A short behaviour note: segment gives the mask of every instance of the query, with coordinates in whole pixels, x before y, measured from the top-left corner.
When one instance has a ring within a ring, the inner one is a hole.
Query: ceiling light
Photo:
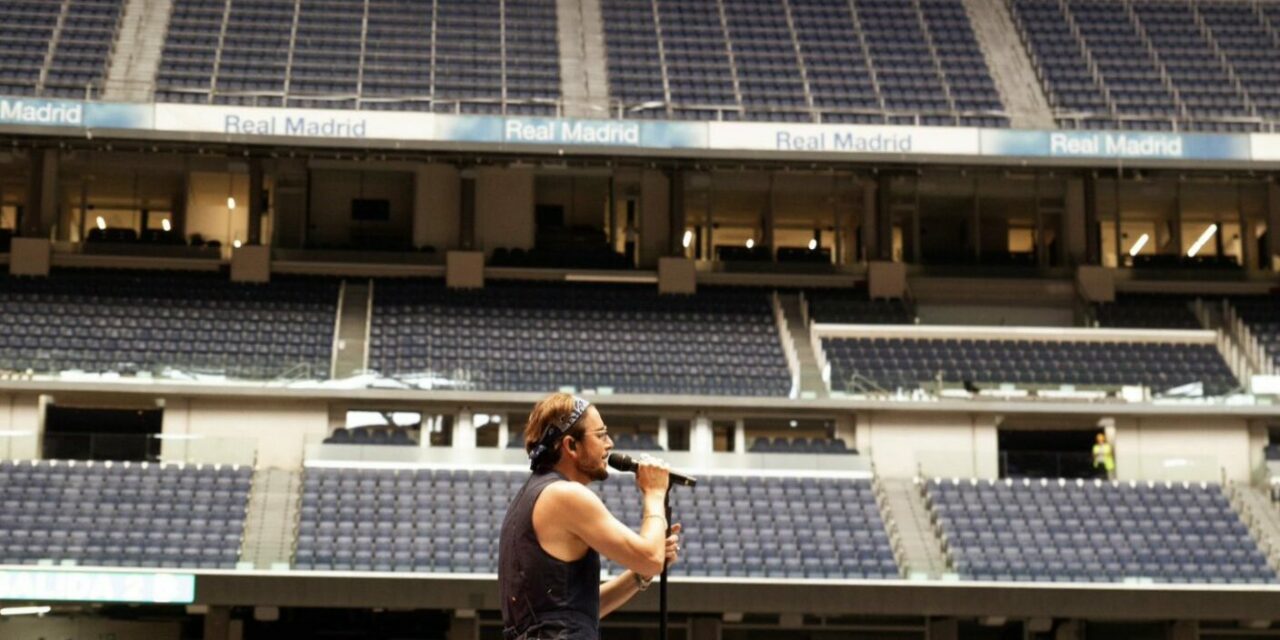
[[[693,236],[692,230],[686,230],[683,235],[682,244],[685,249],[689,248],[692,242]]]
[[[227,208],[230,210],[234,210],[236,207],[236,201],[234,197],[227,197]]]
[[[746,248],[750,249],[754,248],[755,244],[755,243],[754,239],[748,239],[745,244]]]
[[[101,216],[98,216],[98,228],[106,231],[107,227],[107,223],[106,219]]]
[[[808,250],[813,251],[817,249],[817,240],[815,239],[810,239],[808,243]]]
[[[1188,257],[1195,257],[1203,247],[1213,236],[1217,232],[1218,228],[1216,224],[1211,224],[1194,243],[1187,253]]]
[[[1132,257],[1137,256],[1149,241],[1149,235],[1144,233],[1138,239],[1132,246],[1129,251],[1129,255]]]
[[[172,226],[169,219],[163,219],[162,222],[162,227],[164,231],[168,232],[172,230]]]
[[[0,608],[0,616],[36,615],[43,615],[51,611],[51,607],[47,606],[21,606],[19,607],[14,607]]]

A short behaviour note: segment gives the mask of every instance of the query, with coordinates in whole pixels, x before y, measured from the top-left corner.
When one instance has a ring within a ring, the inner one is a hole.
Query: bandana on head
[[[531,469],[537,470],[541,458],[554,449],[557,442],[565,434],[582,418],[590,404],[587,400],[574,396],[572,408],[570,412],[560,418],[550,421],[543,433],[538,443],[529,453],[529,458],[531,462]]]

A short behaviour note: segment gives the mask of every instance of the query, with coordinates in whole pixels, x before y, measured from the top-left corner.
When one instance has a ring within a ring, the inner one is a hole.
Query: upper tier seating
[[[624,117],[708,120],[755,120],[807,122],[1008,126],[1000,100],[960,0],[923,0],[917,4],[890,0],[716,0],[602,0],[611,95],[625,107]]]
[[[868,299],[864,291],[858,292],[831,290],[811,290],[804,293],[808,306],[809,319],[815,323],[858,324],[914,324],[914,319],[903,300],[899,299]]]
[[[1157,392],[1201,381],[1205,395],[1221,395],[1240,386],[1213,344],[1100,342],[885,338],[823,338],[822,345],[831,367],[832,390],[852,390],[850,379],[856,375],[870,380],[887,390],[912,389],[932,382],[989,384],[1012,383],[1023,385],[1079,385],[1113,387],[1142,384]]]
[[[101,98],[102,85],[122,14],[123,0],[68,0],[64,2],[33,0],[7,0],[0,12],[4,16],[0,23],[0,94],[76,98]]]
[[[418,442],[413,439],[406,429],[397,427],[359,427],[350,429],[344,428],[336,429],[332,434],[323,440],[323,444],[372,445],[417,446]]]
[[[782,437],[775,437],[771,440],[764,437],[759,437],[754,439],[748,451],[752,453],[822,454],[832,453],[841,454],[857,454],[856,450],[848,448],[843,439],[815,438],[811,439],[802,437],[793,439]]]
[[[238,561],[252,477],[252,468],[236,466],[194,466],[167,464],[46,461],[0,461],[0,565],[35,564],[43,560],[72,561],[80,565],[116,567],[155,567],[232,569]]]
[[[1276,583],[1278,577],[1217,485],[1126,484],[1095,481],[931,481],[927,484],[927,497],[953,569],[967,579],[1008,581],[1119,582],[1131,577],[1170,583]]]
[[[508,502],[529,477],[528,471],[480,471],[436,469],[372,470],[309,468],[305,474],[295,568],[305,570],[361,570],[410,572],[493,573],[497,570],[497,541]],[[701,476],[697,490],[672,492],[674,519],[684,525],[682,560],[672,570],[673,575],[812,578],[897,578],[899,574],[870,480],[846,478],[793,478],[734,476]],[[631,474],[613,474],[607,482],[592,485],[619,520],[634,525],[639,522],[641,503]],[[611,562],[602,565],[615,574],[621,570]]]
[[[1237,1],[1199,3],[1186,0],[1153,0],[1129,4],[1107,0],[1008,0],[1052,108],[1064,127],[1210,131],[1252,131],[1260,129],[1263,119],[1275,119],[1280,92],[1270,80],[1280,68],[1280,44],[1269,6]]]
[[[157,79],[157,101],[349,109],[422,110],[442,112],[556,115],[560,96],[559,61],[554,0],[371,0],[366,8],[365,0],[326,0],[322,2],[282,3],[271,0],[237,0],[229,5],[221,0],[176,0]]]
[[[189,371],[252,378],[267,378],[283,375],[328,378],[337,302],[337,281],[278,278],[269,285],[234,284],[220,274],[184,274],[172,272],[56,271],[48,278],[0,277],[0,321],[9,329],[0,336],[0,369],[43,372],[77,369],[92,372],[158,372],[168,367]]]
[[[1118,328],[1145,328],[1198,330],[1204,328],[1193,312],[1191,307],[1193,298],[1177,295],[1120,295],[1111,303],[1104,303],[1096,305],[1096,318],[1099,326]]]
[[[1239,297],[1231,299],[1231,303],[1242,320],[1276,366],[1280,368],[1280,300],[1273,296]]]
[[[652,286],[642,287],[516,283],[492,283],[480,290],[449,290],[438,280],[387,280],[376,282],[369,366],[385,375],[410,376],[431,375],[439,386],[502,391],[544,391],[566,386],[585,388],[611,387],[617,393],[649,393],[760,396],[789,394],[792,382],[767,296],[762,293],[704,289],[695,296],[659,295]]]

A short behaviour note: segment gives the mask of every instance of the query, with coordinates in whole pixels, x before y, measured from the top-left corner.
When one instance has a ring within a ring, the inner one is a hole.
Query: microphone
[[[625,454],[619,453],[611,453],[608,458],[608,465],[616,470],[635,473],[639,465],[638,461]],[[696,479],[673,471],[669,471],[669,476],[671,484],[689,487],[695,487],[697,483]]]

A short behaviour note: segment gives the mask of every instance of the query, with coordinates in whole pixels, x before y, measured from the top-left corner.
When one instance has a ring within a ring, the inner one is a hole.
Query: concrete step
[[[609,114],[609,101],[606,60],[600,0],[557,0],[557,26],[560,49],[561,91],[565,107],[564,115],[574,117],[606,118]]]
[[[964,0],[965,7],[970,16],[976,38],[990,69],[992,78],[1001,97],[1013,127],[1045,129],[1056,127],[1052,110],[1041,86],[1030,56],[1023,45],[1013,18],[1005,0]]]
[[[879,482],[884,496],[884,515],[887,522],[891,522],[898,536],[897,547],[901,567],[907,576],[926,576],[933,579],[939,578],[948,570],[946,557],[920,487],[914,479],[901,479],[879,478]]]
[[[1269,491],[1241,483],[1235,483],[1229,486],[1229,495],[1233,506],[1240,515],[1267,558],[1272,569],[1280,571],[1280,505],[1273,501]]]
[[[108,100],[135,102],[149,101],[153,97],[155,79],[172,9],[172,0],[127,0],[123,12],[120,31],[104,82],[103,97]]]
[[[367,350],[373,290],[373,281],[344,281],[340,295],[340,304],[337,329],[337,343],[334,356],[333,371],[333,378],[344,378],[361,373],[367,369]]]
[[[271,569],[274,565],[291,562],[298,517],[298,509],[302,484],[300,471],[272,468],[258,470],[255,474],[247,517],[241,558],[243,562],[250,563],[257,569]]]
[[[829,391],[822,377],[822,373],[812,346],[811,336],[807,322],[807,315],[803,308],[803,303],[799,294],[780,294],[778,298],[786,321],[786,330],[790,336],[796,357],[800,367],[800,398],[828,398]]]

